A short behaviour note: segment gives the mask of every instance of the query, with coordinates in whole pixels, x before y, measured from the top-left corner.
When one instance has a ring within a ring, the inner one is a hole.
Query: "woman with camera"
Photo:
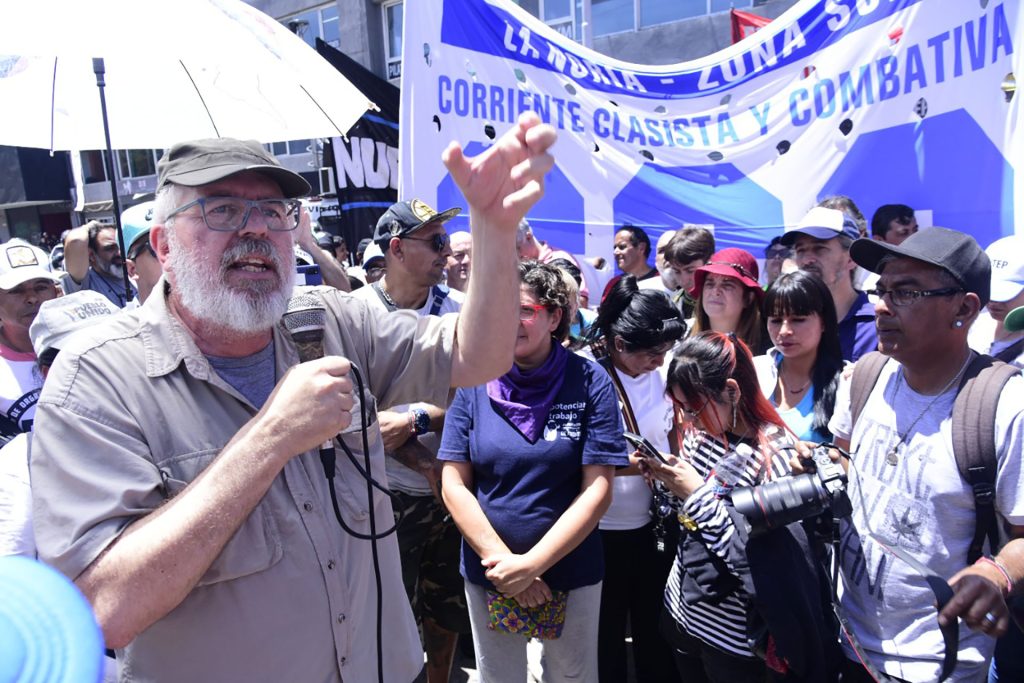
[[[658,630],[663,590],[675,550],[674,535],[666,536],[666,527],[675,520],[660,518],[650,486],[643,480],[633,455],[630,467],[616,470],[613,485],[613,501],[600,523],[605,563],[605,576],[602,588],[598,647],[599,681],[627,681],[626,631],[629,621],[637,680],[652,683],[677,681],[671,651]],[[670,434],[674,432],[672,406],[665,392],[666,355],[686,331],[682,315],[662,291],[639,289],[635,276],[627,274],[615,283],[603,302],[590,334],[591,346],[612,379],[627,430],[644,437],[660,451],[670,452]]]
[[[546,682],[597,681],[597,638],[603,559],[597,524],[611,502],[611,484],[615,468],[629,464],[612,380],[597,364],[570,352],[561,345],[569,326],[569,291],[560,271],[552,266],[526,260],[520,264],[520,322],[511,371],[483,386],[459,389],[447,413],[441,448],[443,500],[463,536],[462,566],[478,670],[482,681],[522,683],[527,674],[526,644],[531,636],[542,639]]]
[[[845,365],[840,347],[837,317],[832,295],[823,281],[812,273],[798,271],[780,276],[768,289],[764,303],[764,314],[770,339],[774,345],[765,355],[754,358],[761,389],[794,435],[800,440],[817,443],[832,441],[827,426],[833,412],[839,378]]]
[[[825,680],[828,633],[823,577],[799,525],[781,528],[758,537],[748,536],[749,526],[731,507],[732,490],[761,484],[790,474],[789,461],[797,452],[782,420],[760,390],[750,352],[735,336],[706,331],[684,341],[676,351],[668,371],[668,391],[685,431],[681,456],[667,456],[664,463],[652,458],[645,459],[641,467],[676,495],[676,509],[683,534],[664,594],[668,619],[662,626],[673,647],[680,678],[688,682],[738,683],[771,680]]]
[[[747,251],[737,248],[726,248],[715,253],[708,262],[695,271],[693,288],[691,293],[696,302],[690,335],[706,331],[733,333],[747,344],[755,354],[762,353],[767,346],[764,336],[761,314],[761,303],[765,293],[758,281],[759,271],[756,259]]]

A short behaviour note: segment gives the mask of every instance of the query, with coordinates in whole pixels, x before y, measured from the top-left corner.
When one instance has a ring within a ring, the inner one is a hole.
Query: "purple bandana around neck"
[[[530,443],[535,443],[542,433],[555,398],[564,381],[564,372],[569,352],[558,343],[554,341],[552,351],[542,366],[529,370],[522,370],[516,365],[506,374],[487,383],[486,390],[493,404]]]

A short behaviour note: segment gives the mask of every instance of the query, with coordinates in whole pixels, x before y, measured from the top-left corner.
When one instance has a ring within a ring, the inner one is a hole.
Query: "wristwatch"
[[[426,410],[419,408],[412,408],[410,412],[413,418],[412,423],[413,433],[418,436],[425,434],[430,431],[430,417]]]

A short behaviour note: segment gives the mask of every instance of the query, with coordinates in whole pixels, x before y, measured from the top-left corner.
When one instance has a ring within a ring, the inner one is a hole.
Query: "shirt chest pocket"
[[[280,534],[274,511],[274,496],[268,492],[230,539],[199,581],[198,586],[208,585],[239,578],[266,570],[281,560],[283,553]],[[218,454],[220,450],[209,450],[172,457],[159,465],[168,499],[178,495],[208,467]]]

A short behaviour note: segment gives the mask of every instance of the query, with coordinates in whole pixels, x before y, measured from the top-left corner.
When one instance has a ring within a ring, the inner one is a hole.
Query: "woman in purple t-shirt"
[[[544,647],[545,681],[597,681],[597,631],[603,563],[597,524],[610,503],[614,468],[629,464],[616,397],[608,376],[597,364],[570,353],[559,344],[569,326],[567,288],[556,267],[526,261],[521,265],[520,322],[513,369],[484,386],[459,390],[447,414],[439,460],[445,460],[442,476],[443,498],[463,536],[462,563],[478,668],[482,681],[519,683],[526,678],[528,636],[540,637]]]

